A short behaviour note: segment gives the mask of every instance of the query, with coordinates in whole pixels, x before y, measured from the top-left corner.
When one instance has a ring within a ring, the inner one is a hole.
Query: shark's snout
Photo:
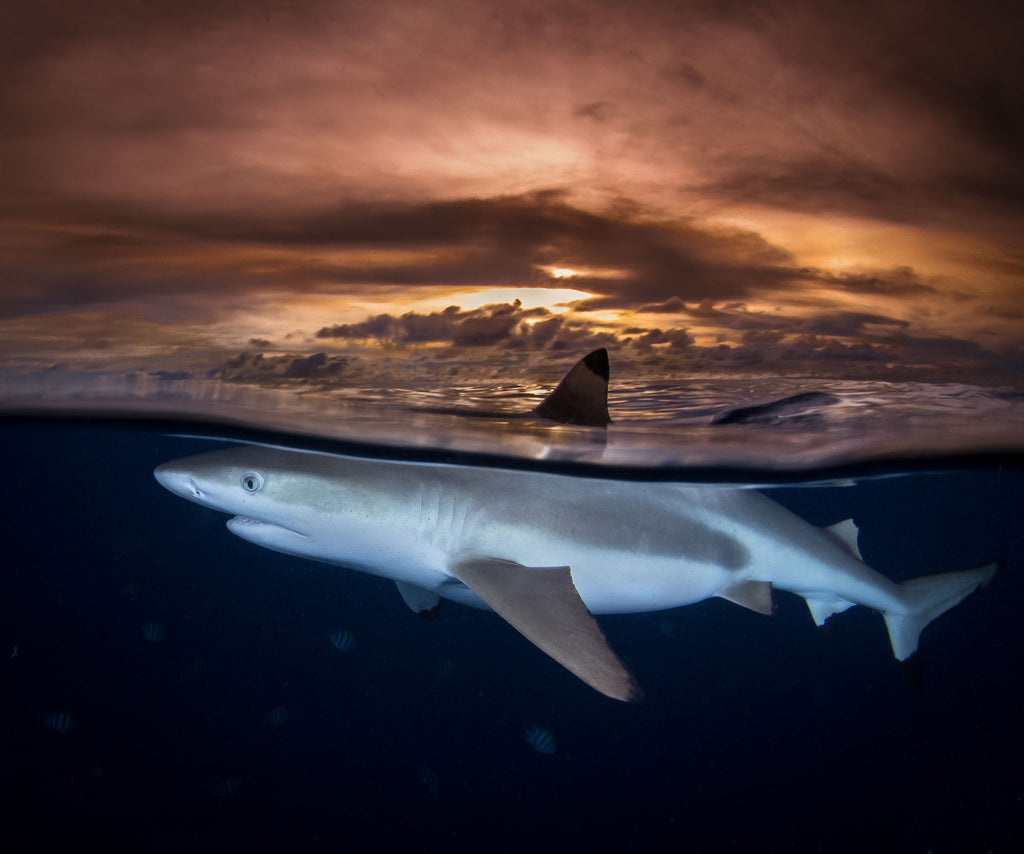
[[[188,499],[201,499],[202,491],[196,481],[185,472],[175,468],[174,463],[166,463],[157,467],[154,471],[154,476],[158,483],[173,493]]]

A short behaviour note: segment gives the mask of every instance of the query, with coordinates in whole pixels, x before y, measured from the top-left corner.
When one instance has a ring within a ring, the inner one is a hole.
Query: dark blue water
[[[818,630],[798,598],[777,593],[778,613],[767,618],[718,600],[662,613],[601,617],[602,628],[647,692],[640,706],[611,702],[576,680],[493,615],[448,604],[435,622],[412,616],[390,582],[261,550],[228,534],[223,515],[182,501],[156,485],[151,470],[160,462],[212,446],[198,439],[37,423],[3,426],[4,550],[0,604],[0,781],[4,839],[36,850],[100,841],[134,851],[365,849],[400,844],[416,851],[600,846],[697,851],[1008,851],[1020,848],[1024,815],[1024,691],[1019,670],[1024,643],[1024,470],[991,458],[984,467],[870,480],[852,486],[772,489],[771,496],[817,525],[857,517],[865,561],[893,579],[1007,561],[992,583],[927,629],[916,669],[894,662],[881,616],[857,607]],[[556,750],[541,754],[523,736],[534,724],[551,732]],[[355,648],[339,651],[329,638],[347,630]]]

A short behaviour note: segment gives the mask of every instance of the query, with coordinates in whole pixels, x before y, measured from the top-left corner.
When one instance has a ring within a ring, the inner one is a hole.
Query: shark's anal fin
[[[536,416],[572,425],[605,427],[611,423],[607,403],[610,366],[608,353],[605,347],[592,352],[579,361],[565,376],[558,385],[532,413]]]
[[[736,583],[718,593],[719,597],[761,614],[772,615],[774,610],[771,582],[749,580]]]
[[[837,598],[821,599],[807,596],[805,600],[817,627],[824,626],[828,619],[833,615],[844,611],[852,607],[854,603]]]
[[[438,595],[421,587],[400,581],[395,581],[396,586],[404,601],[412,611],[428,619],[435,617],[440,613],[441,602]]]
[[[581,598],[573,582],[569,567],[527,567],[512,561],[493,558],[476,558],[463,561],[450,568],[451,573],[468,586],[495,611],[530,641],[589,685],[607,696],[624,701],[636,701],[642,699],[642,692],[629,671],[609,646],[599,626]]]

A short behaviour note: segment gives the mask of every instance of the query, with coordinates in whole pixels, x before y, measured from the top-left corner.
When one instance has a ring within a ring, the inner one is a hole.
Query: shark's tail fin
[[[901,661],[909,658],[917,649],[921,632],[932,621],[958,604],[980,586],[988,583],[998,568],[998,564],[991,564],[982,568],[923,577],[904,582],[900,587],[906,609],[885,611],[884,616],[888,629],[894,654]]]

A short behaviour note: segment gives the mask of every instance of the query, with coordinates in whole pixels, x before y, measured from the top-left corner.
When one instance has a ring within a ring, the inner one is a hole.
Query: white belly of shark
[[[436,607],[439,597],[496,611],[532,642],[600,692],[620,700],[636,700],[642,695],[631,674],[609,647],[592,614],[652,611],[684,605],[717,596],[763,613],[771,613],[771,588],[776,587],[804,597],[817,624],[853,605],[866,605],[884,614],[895,656],[903,660],[915,652],[922,629],[993,576],[996,565],[895,583],[866,566],[859,557],[852,521],[819,530],[755,491],[722,487],[695,487],[592,479],[543,473],[359,459],[258,446],[245,446],[183,458],[156,468],[156,480],[177,495],[231,515],[231,532],[260,546],[393,579],[408,604],[419,612]]]

